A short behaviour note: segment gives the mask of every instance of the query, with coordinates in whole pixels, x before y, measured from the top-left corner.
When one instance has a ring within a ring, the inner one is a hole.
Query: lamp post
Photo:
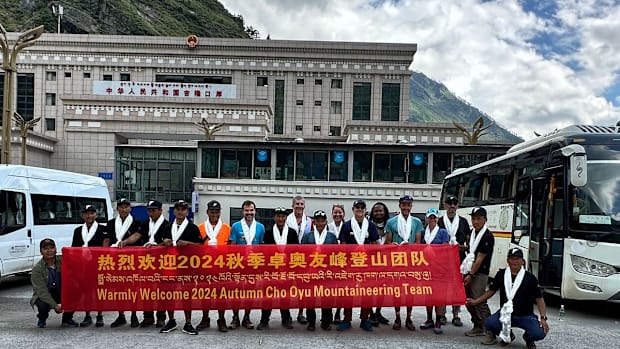
[[[12,49],[10,47],[5,28],[0,24],[0,47],[2,50],[2,59],[3,57],[2,67],[5,73],[4,78],[4,94],[3,103],[2,126],[2,149],[0,163],[6,164],[10,163],[11,127],[11,122],[14,111],[13,105],[14,87],[14,76],[18,70],[16,66],[18,53],[24,48],[34,45],[36,40],[43,34],[44,26],[40,26],[29,30],[19,35]]]

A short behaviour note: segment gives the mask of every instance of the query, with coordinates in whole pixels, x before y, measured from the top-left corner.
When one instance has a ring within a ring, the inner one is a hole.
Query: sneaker
[[[210,327],[210,318],[208,317],[203,317],[200,322],[197,326],[196,329],[197,331],[201,331]]]
[[[170,319],[160,330],[160,333],[168,333],[177,329],[177,324],[175,320],[174,319]]]
[[[229,329],[225,322],[225,319],[218,319],[217,321],[218,331],[223,332],[228,332],[228,328]]]
[[[435,327],[435,323],[431,319],[427,319],[421,326],[420,324],[420,329],[426,330],[424,329],[430,329]]]
[[[264,330],[269,328],[269,324],[266,322],[261,321],[256,328],[258,330]]]
[[[483,329],[478,327],[475,327],[470,330],[465,332],[464,334],[469,337],[484,336],[485,334],[485,333]]]
[[[194,328],[190,322],[186,322],[182,329],[182,332],[191,335],[198,335],[198,331]],[[176,329],[176,325],[175,323],[175,327]]]
[[[294,328],[293,324],[292,319],[288,318],[290,319],[283,320],[282,325],[284,328],[288,329],[292,329]]]
[[[441,323],[441,325],[446,325],[447,323],[447,319],[445,315],[441,315],[440,317],[439,315],[439,319]]]
[[[485,337],[481,342],[481,344],[486,345],[494,345],[498,343],[498,341],[495,335],[489,332],[487,333],[486,333]]]
[[[115,328],[126,324],[127,323],[126,319],[124,315],[119,315],[110,325],[110,327]]]
[[[378,313],[376,314],[377,320],[378,320],[380,324],[388,325],[390,321],[381,314],[382,313]]]
[[[526,344],[526,347],[529,349],[536,349],[537,347],[535,343],[535,341],[528,341],[526,336],[526,332],[525,334],[524,332],[523,337],[522,337]],[[512,336],[511,337],[512,339]]]
[[[155,322],[154,318],[149,317],[145,317],[141,323],[138,325],[142,328],[145,328],[153,325]]]
[[[87,327],[93,324],[93,322],[91,316],[87,315],[89,316],[85,316],[84,320],[79,324],[79,327]]]
[[[511,330],[510,335],[510,342],[505,342],[502,340],[500,340],[499,345],[502,347],[508,346],[509,344],[515,340],[515,336],[513,332]]]
[[[400,318],[396,318],[392,327],[393,330],[400,330],[402,325],[401,323],[401,319]]]
[[[452,320],[452,324],[456,327],[462,327],[463,325],[463,323],[459,317],[454,317]]]
[[[37,322],[37,327],[40,328],[45,328],[46,326],[46,320],[40,319]]]
[[[240,327],[241,325],[239,317],[237,315],[233,315],[233,317],[230,325],[232,330]]]
[[[136,328],[140,326],[140,324],[138,318],[135,314],[132,314],[130,320],[130,327],[132,328]]]
[[[372,329],[373,325],[371,321],[366,319],[367,320],[361,320],[360,327],[361,328],[366,331],[372,331]]]
[[[97,315],[96,317],[96,321],[95,326],[98,327],[103,327],[104,325],[103,316],[101,315]]]
[[[298,315],[297,318],[297,322],[303,325],[304,324],[308,324],[308,322],[305,316],[301,315]]]
[[[344,320],[346,321],[341,321],[339,325],[338,323],[337,330],[338,331],[343,331],[348,330],[352,328],[351,322]]]
[[[441,329],[442,324],[441,321],[436,321],[434,326],[433,331],[436,334],[442,334],[443,332],[442,327]]]
[[[61,323],[61,326],[64,327],[79,327],[79,324],[72,319],[68,319],[64,320],[64,318]]]

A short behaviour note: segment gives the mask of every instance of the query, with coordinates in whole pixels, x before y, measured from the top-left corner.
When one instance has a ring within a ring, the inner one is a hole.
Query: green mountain
[[[232,16],[217,0],[69,0],[56,1],[35,0],[0,0],[0,21],[7,31],[24,31],[43,24],[46,32],[57,32],[57,19],[52,10],[52,3],[62,3],[64,14],[62,18],[61,29],[62,33],[87,34],[174,36],[185,36],[192,34],[204,37],[248,38],[242,16]]]
[[[468,128],[481,116],[484,121],[484,125],[488,125],[494,121],[490,116],[482,112],[465,101],[456,96],[444,85],[429,78],[422,73],[414,72],[410,80],[409,121],[414,122],[437,122],[450,123],[455,122]],[[487,130],[487,134],[480,138],[480,141],[518,143],[524,141],[519,137],[496,124],[495,124]]]

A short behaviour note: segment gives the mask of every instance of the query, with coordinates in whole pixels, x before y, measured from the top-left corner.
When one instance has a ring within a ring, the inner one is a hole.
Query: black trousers
[[[52,310],[51,306],[47,303],[43,302],[40,298],[35,301],[35,306],[37,307],[38,311],[37,318],[41,320],[47,320],[49,316],[50,311],[52,311]],[[62,315],[62,321],[69,320],[73,318],[73,312],[63,312]]]
[[[272,309],[263,309],[261,312],[261,317],[260,322],[267,323],[268,323],[272,312]],[[280,312],[282,321],[289,320],[291,320],[290,310],[286,309],[280,309]]]
[[[322,308],[321,311],[321,323],[329,324],[333,321],[332,308]],[[307,312],[307,319],[309,324],[315,325],[316,323],[316,310],[313,308],[309,308],[305,311]]]

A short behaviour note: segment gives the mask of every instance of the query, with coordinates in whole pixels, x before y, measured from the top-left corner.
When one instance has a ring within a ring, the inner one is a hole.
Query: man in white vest
[[[492,345],[497,343],[496,335],[500,336],[500,345],[505,346],[511,343],[515,338],[511,328],[515,327],[524,329],[523,338],[528,349],[536,349],[535,341],[544,339],[549,330],[546,313],[546,305],[536,277],[531,273],[525,270],[523,252],[518,248],[511,248],[508,254],[507,260],[508,268],[500,269],[490,284],[488,290],[481,296],[475,299],[467,298],[467,305],[475,305],[485,301],[500,290],[500,310],[488,317],[485,323],[485,327],[490,333],[482,343],[488,345]],[[537,305],[539,317],[533,313],[533,303]]]
[[[293,212],[290,213],[287,218],[286,223],[288,227],[294,229],[297,233],[298,243],[301,243],[302,237],[307,233],[311,231],[312,225],[312,219],[305,215],[305,200],[302,196],[298,195],[292,199],[292,206]],[[300,308],[298,313],[297,320],[300,324],[307,324],[308,322],[306,318],[303,314],[303,308]]]

